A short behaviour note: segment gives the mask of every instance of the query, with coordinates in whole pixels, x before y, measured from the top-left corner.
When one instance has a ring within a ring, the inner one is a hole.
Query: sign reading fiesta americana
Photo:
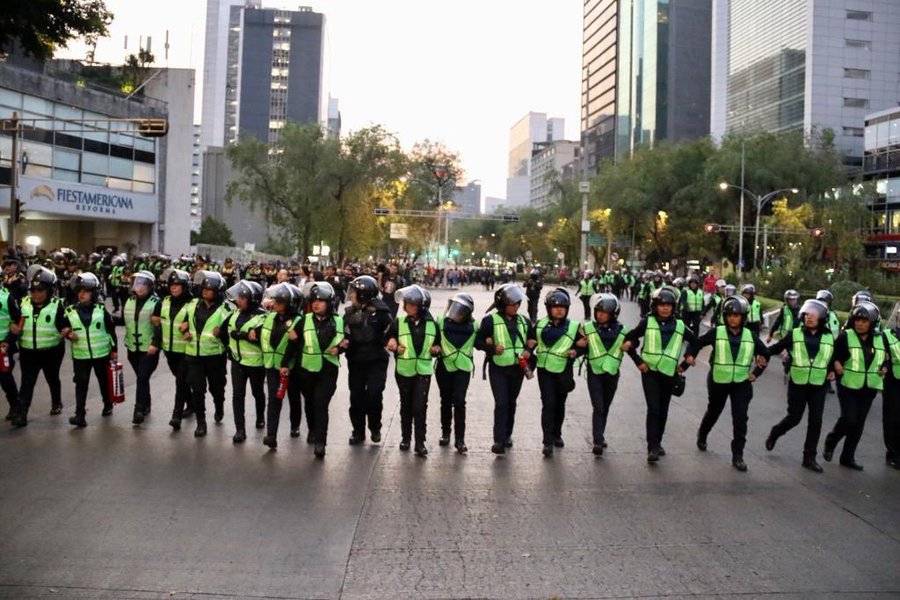
[[[138,193],[95,186],[29,177],[21,177],[18,196],[25,204],[22,210],[77,217],[144,222],[155,222],[158,214],[157,195]]]

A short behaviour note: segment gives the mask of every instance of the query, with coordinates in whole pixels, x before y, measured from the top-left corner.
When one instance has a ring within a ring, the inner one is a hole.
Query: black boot
[[[373,443],[380,443],[381,441],[381,434],[380,430],[376,430],[371,432],[370,438]]]
[[[847,468],[858,471],[863,471],[864,467],[856,462],[855,459],[850,459],[848,460],[841,460],[840,465]]]
[[[460,440],[456,440],[455,445],[456,450],[460,454],[466,454],[467,452],[467,448],[465,444],[464,440],[458,439]]]
[[[108,405],[104,405],[104,408],[102,409],[101,416],[105,417],[110,416],[113,414],[113,406],[114,405],[110,404]]]
[[[75,415],[68,420],[70,424],[79,428],[83,428],[87,426],[86,420],[84,415]]]
[[[195,437],[202,437],[206,436],[207,432],[207,425],[205,421],[198,421],[194,434]]]
[[[746,472],[748,469],[746,464],[744,461],[742,456],[734,456],[732,459],[732,464],[734,468],[740,472]]]
[[[450,432],[448,431],[444,431],[446,432],[443,432],[441,437],[439,440],[439,446],[444,447],[449,446],[450,442]]]
[[[354,446],[362,444],[365,440],[364,436],[354,433],[352,433],[348,441],[349,445]]]
[[[325,444],[321,443],[315,444],[314,453],[315,457],[320,459],[324,458],[326,453],[326,449]]]
[[[837,443],[833,438],[831,434],[826,436],[824,445],[823,450],[823,457],[827,462],[831,462]]]
[[[774,428],[770,433],[765,442],[765,447],[768,452],[774,450],[778,438],[779,437],[775,435]]]
[[[50,415],[55,416],[61,414],[62,410],[62,405],[52,406],[50,413]]]
[[[290,437],[292,438],[296,438],[300,437],[300,433],[299,426],[298,428],[294,428],[290,430]],[[307,443],[311,443],[311,440],[312,434],[310,433],[307,440]]]
[[[136,409],[133,415],[132,423],[135,425],[141,425],[144,421],[144,415],[142,411]]]
[[[496,443],[492,445],[491,450],[492,453],[500,455],[505,454],[506,450],[505,445]]]
[[[420,457],[426,457],[428,453],[427,449],[424,444],[416,444],[414,451],[417,456]]]
[[[263,418],[257,418],[255,425],[256,429],[261,429],[265,428],[265,419]]]
[[[805,453],[802,463],[802,466],[807,469],[816,473],[823,473],[823,468],[819,465],[815,459],[815,453]]]
[[[399,445],[399,449],[402,451],[408,451],[410,448],[410,441],[408,440],[402,440]]]
[[[598,456],[602,456],[604,449],[602,444],[594,444],[593,447],[592,451],[594,455]]]
[[[214,420],[217,425],[221,423],[224,417],[224,410],[223,406],[216,406],[214,414]]]
[[[647,462],[650,463],[655,463],[659,461],[660,454],[659,453],[659,449],[655,448],[648,451]]]
[[[558,437],[554,440],[553,445],[557,448],[562,448],[566,445],[561,437]]]
[[[275,435],[266,435],[263,439],[263,444],[273,450],[277,449],[277,440]]]
[[[233,443],[237,444],[242,443],[246,440],[246,434],[244,429],[238,429],[233,437]]]
[[[543,456],[547,458],[552,457],[553,453],[553,445],[551,444],[544,444],[543,447],[543,451],[542,449]]]
[[[173,431],[179,431],[181,428],[181,420],[178,418],[173,416],[169,422],[169,425],[172,427]]]
[[[700,451],[707,451],[707,436],[702,434],[703,433],[698,433],[696,444]]]

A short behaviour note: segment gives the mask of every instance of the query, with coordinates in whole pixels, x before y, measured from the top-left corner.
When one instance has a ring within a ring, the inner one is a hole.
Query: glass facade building
[[[868,115],[865,122],[864,137],[865,154],[863,164],[864,178],[875,183],[875,197],[871,206],[873,214],[872,227],[867,245],[869,257],[900,261],[900,107]],[[900,270],[899,264],[895,270]]]
[[[581,105],[582,144],[585,149],[586,168],[595,171],[601,159],[613,156],[615,152],[616,102],[618,63],[617,58],[619,43],[619,0],[585,0],[583,19],[582,92]]]

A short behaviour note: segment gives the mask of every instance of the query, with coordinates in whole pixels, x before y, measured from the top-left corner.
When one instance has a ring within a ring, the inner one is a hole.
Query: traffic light
[[[710,223],[709,223],[704,226],[704,229],[705,233],[710,234],[718,232],[718,226],[714,224]]]
[[[819,227],[817,227],[810,230],[810,235],[815,238],[821,238],[824,234],[824,229]]]
[[[385,216],[390,214],[390,209],[386,208],[375,208],[373,212],[377,216]]]
[[[145,137],[162,137],[166,135],[168,131],[168,121],[164,118],[148,118],[139,120],[137,129],[139,134]]]

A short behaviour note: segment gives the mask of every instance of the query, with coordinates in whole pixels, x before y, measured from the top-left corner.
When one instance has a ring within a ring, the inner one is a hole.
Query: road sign
[[[582,181],[580,182],[579,183],[579,192],[585,194],[590,193],[590,182],[588,181]]]
[[[408,239],[408,224],[402,223],[390,223],[390,233],[389,235],[390,239]]]

